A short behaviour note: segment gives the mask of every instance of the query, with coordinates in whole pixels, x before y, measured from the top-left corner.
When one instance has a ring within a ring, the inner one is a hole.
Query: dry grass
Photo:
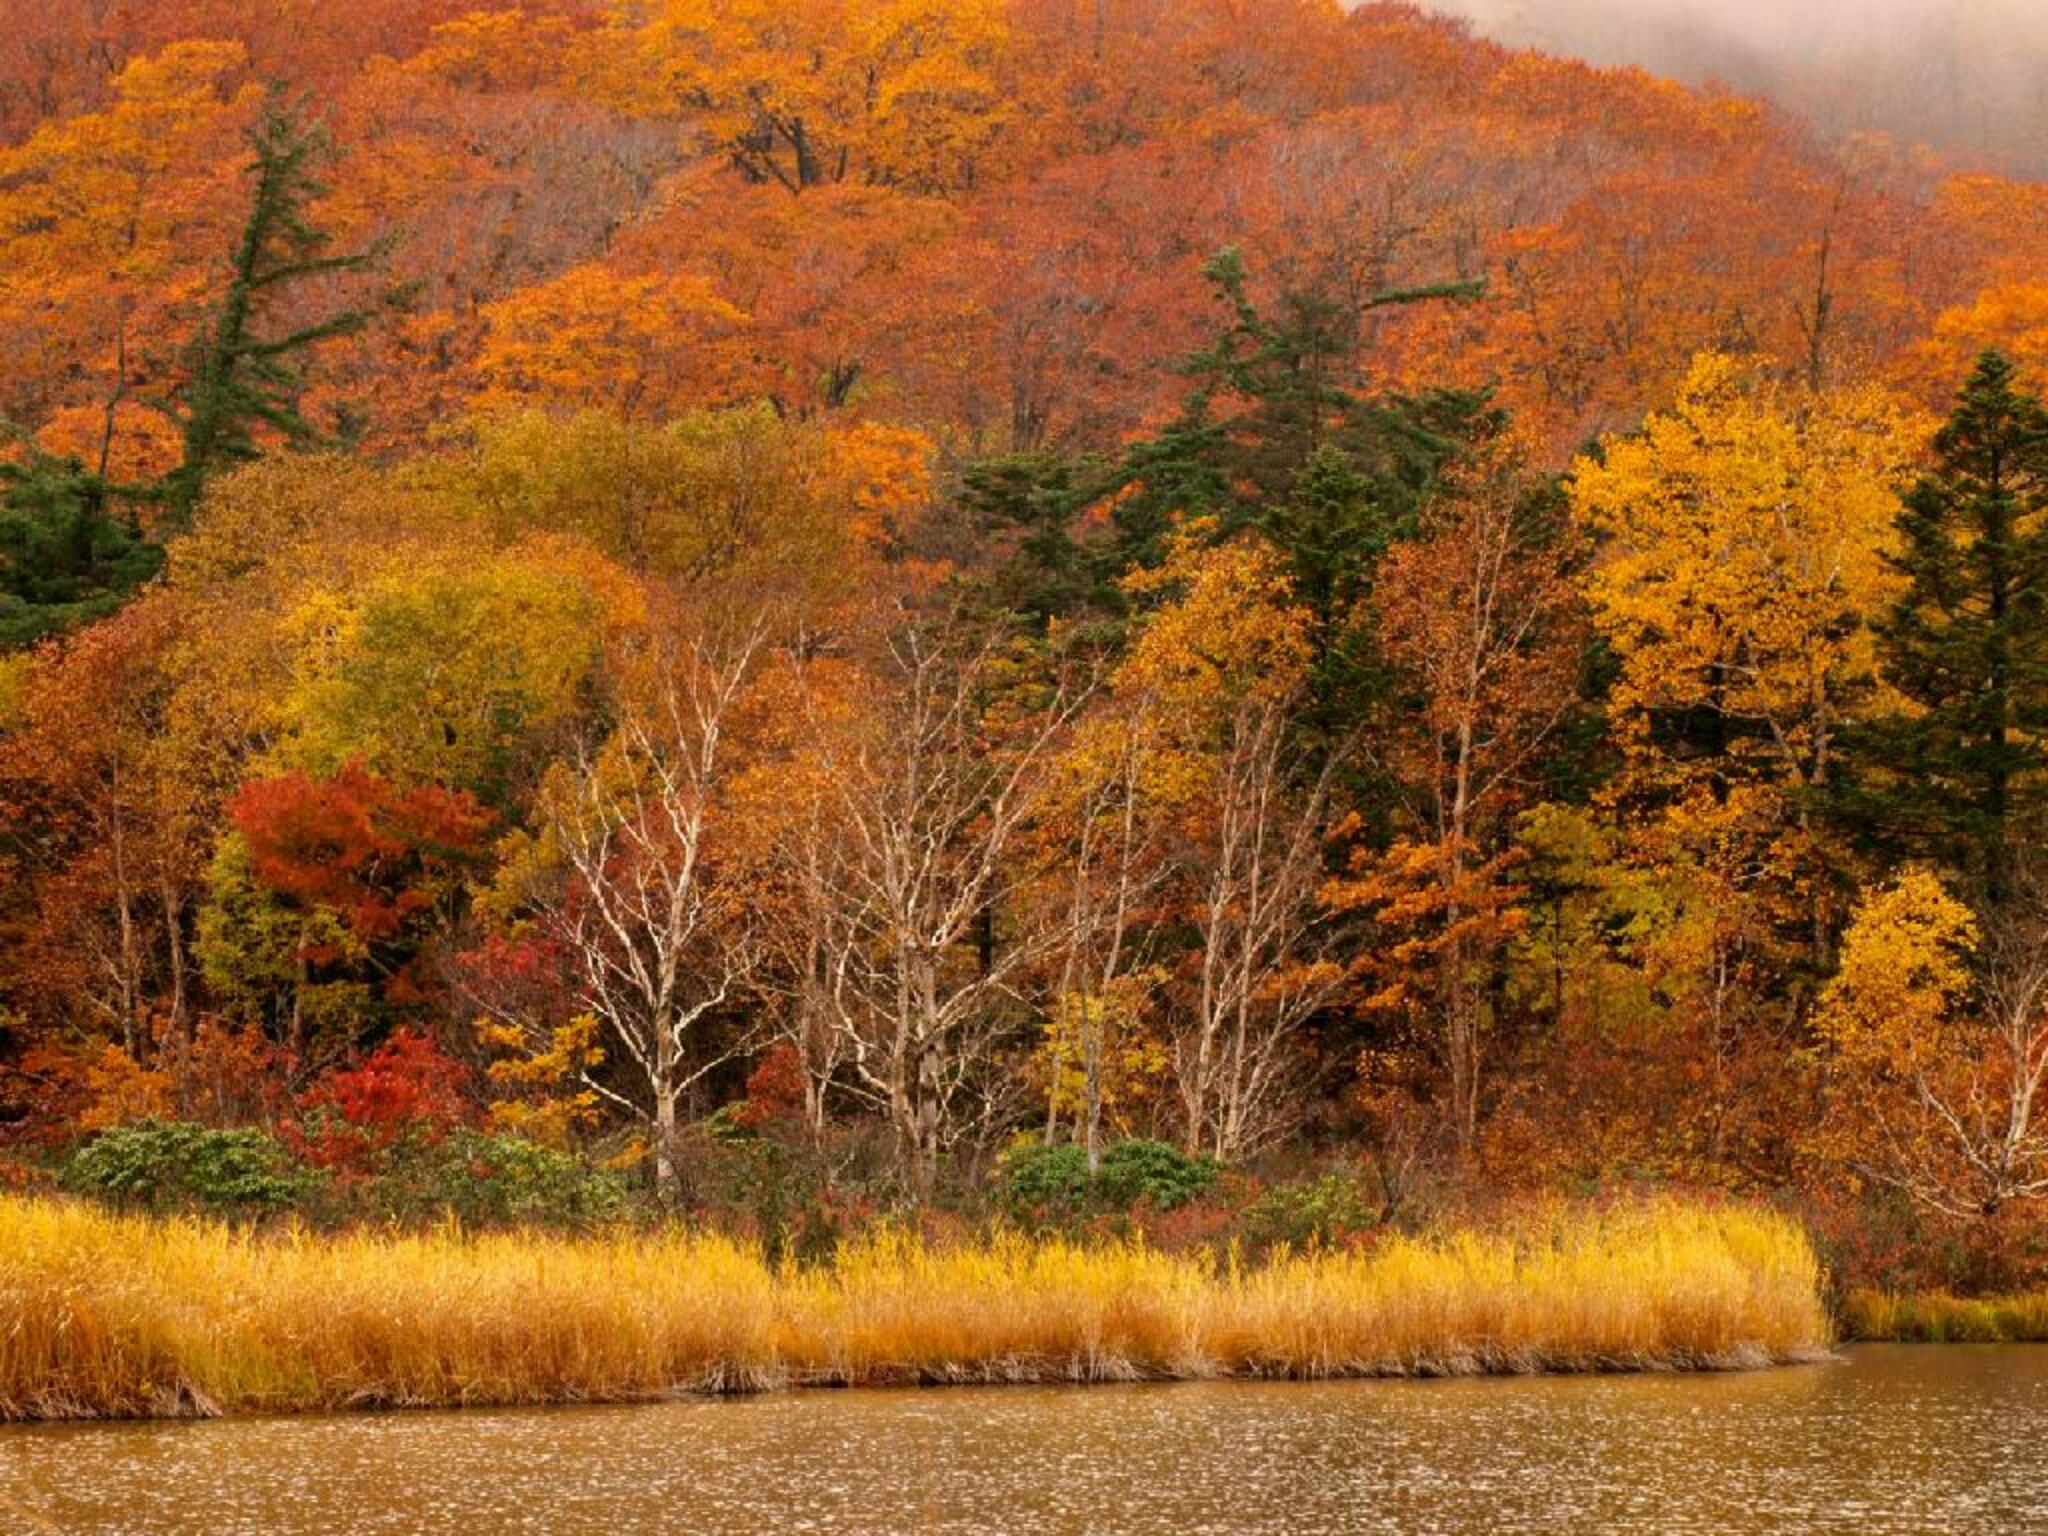
[[[209,1223],[116,1217],[82,1205],[0,1199],[0,1419],[617,1400],[822,1383],[1072,1381],[1250,1376],[1290,1377],[1745,1366],[1812,1356],[1828,1342],[1815,1259],[1797,1225],[1766,1212],[1657,1203],[1611,1210],[1549,1212],[1505,1233],[1388,1240],[1365,1252],[1295,1256],[1253,1270],[1134,1247],[1004,1238],[943,1250],[891,1233],[850,1244],[827,1269],[769,1268],[752,1249],[721,1236],[683,1232],[572,1239],[537,1236],[247,1234]]]
[[[2048,1342],[2048,1290],[1989,1298],[1960,1298],[1941,1291],[1898,1295],[1863,1289],[1849,1294],[1842,1311],[1844,1331],[1851,1338],[1873,1342],[1986,1343]]]

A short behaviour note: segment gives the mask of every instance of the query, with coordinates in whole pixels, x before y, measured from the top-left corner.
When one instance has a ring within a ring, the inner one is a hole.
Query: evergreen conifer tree
[[[1877,630],[1885,678],[1911,707],[1852,734],[1848,744],[1858,770],[1847,794],[1853,815],[1877,846],[1939,860],[1969,879],[1994,909],[2012,893],[2015,852],[2022,841],[2039,833],[2048,803],[2048,582],[2048,409],[2019,383],[2010,360],[1992,351],[1981,356],[1949,419],[1935,438],[1935,463],[1906,496],[1898,521],[1902,547],[1893,560],[1908,586]]]
[[[18,461],[0,465],[0,652],[17,649],[112,612],[162,567],[162,551],[142,532],[135,503],[139,488],[116,485],[73,458],[61,458],[42,451],[22,433],[24,454]]]
[[[163,480],[166,531],[188,528],[206,482],[215,473],[259,456],[258,432],[268,429],[293,446],[311,446],[323,438],[299,409],[305,381],[297,360],[323,341],[358,331],[370,321],[372,309],[351,307],[272,335],[265,324],[293,285],[313,277],[364,270],[379,258],[376,249],[330,254],[330,235],[310,223],[309,207],[325,190],[315,171],[331,150],[321,125],[307,120],[303,106],[274,93],[249,135],[254,183],[249,213],[231,258],[226,287],[194,349],[190,374],[170,409],[182,430],[182,460]]]

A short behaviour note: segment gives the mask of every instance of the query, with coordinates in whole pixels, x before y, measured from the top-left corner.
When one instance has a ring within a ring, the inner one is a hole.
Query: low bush
[[[1098,1197],[1123,1209],[1142,1202],[1160,1212],[1173,1211],[1205,1196],[1216,1186],[1223,1166],[1210,1157],[1187,1154],[1164,1142],[1135,1139],[1115,1144],[1102,1154],[1096,1185]]]
[[[1077,1218],[1088,1207],[1092,1186],[1085,1151],[1077,1145],[1035,1143],[1012,1151],[1003,1161],[999,1171],[997,1193],[1000,1204],[1013,1215],[1041,1220],[1057,1220]]]
[[[1254,1253],[1283,1248],[1296,1250],[1332,1248],[1376,1227],[1378,1219],[1364,1187],[1356,1178],[1332,1172],[1310,1182],[1278,1185],[1266,1190],[1246,1206],[1240,1217],[1238,1235],[1245,1247]]]
[[[1095,1174],[1090,1173],[1084,1148],[1070,1144],[1035,1144],[1015,1150],[1002,1164],[998,1188],[999,1201],[1012,1215],[1042,1221],[1071,1220],[1093,1212],[1129,1210],[1142,1204],[1160,1212],[1173,1211],[1202,1197],[1214,1187],[1223,1169],[1213,1159],[1188,1154],[1163,1142],[1135,1139],[1114,1144],[1102,1153]]]
[[[60,1187],[112,1206],[161,1214],[187,1212],[250,1220],[290,1212],[323,1227],[364,1220],[422,1226],[451,1216],[465,1227],[589,1228],[615,1223],[636,1213],[635,1194],[623,1176],[522,1138],[463,1130],[444,1135],[409,1134],[383,1151],[381,1170],[370,1176],[307,1167],[285,1144],[258,1128],[220,1129],[182,1122],[146,1122],[102,1132],[73,1152],[60,1169]]]
[[[571,1154],[513,1136],[459,1130],[443,1138],[423,1139],[395,1150],[386,1173],[366,1187],[363,1194],[379,1216],[402,1221],[449,1215],[470,1228],[516,1226],[589,1228],[617,1222],[635,1213],[634,1193],[620,1174],[592,1167]]]
[[[219,1129],[183,1122],[144,1122],[103,1131],[75,1151],[66,1161],[59,1180],[65,1188],[120,1206],[156,1212],[193,1211],[245,1218],[277,1214],[305,1200],[319,1184],[319,1176],[299,1165],[279,1141],[258,1129]]]

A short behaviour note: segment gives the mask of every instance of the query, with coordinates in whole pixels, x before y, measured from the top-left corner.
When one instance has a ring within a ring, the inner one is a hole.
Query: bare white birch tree
[[[532,898],[537,929],[564,956],[576,1005],[599,1021],[607,1046],[631,1065],[635,1091],[625,1091],[610,1074],[584,1069],[585,1085],[642,1120],[651,1136],[658,1190],[668,1200],[680,1191],[677,1139],[679,1109],[692,1087],[744,1048],[740,1037],[713,1044],[709,1026],[737,1002],[756,963],[758,947],[743,894],[719,859],[721,799],[731,773],[729,727],[762,645],[759,633],[727,645],[701,639],[671,642],[644,659],[616,727],[600,743],[579,746],[552,772],[541,793],[541,852],[554,874]],[[504,1018],[533,1032],[535,1048],[546,1048],[545,1032],[523,1015]]]
[[[1083,1147],[1090,1173],[1099,1170],[1104,1116],[1112,1086],[1111,1054],[1132,1023],[1154,946],[1144,916],[1165,878],[1168,823],[1147,791],[1145,740],[1121,700],[1084,726],[1079,741],[1062,766],[1069,784],[1053,827],[1063,858],[1043,895],[1057,961],[1044,1007],[1053,1041],[1044,1138],[1049,1145],[1058,1137],[1063,1116],[1072,1116],[1074,1139]]]
[[[1200,958],[1197,978],[1173,1047],[1187,1149],[1232,1162],[1268,1145],[1295,1123],[1300,1032],[1336,991],[1344,972],[1332,959],[1328,915],[1320,896],[1330,770],[1303,786],[1291,773],[1288,698],[1267,696],[1246,699],[1225,725],[1203,814],[1181,852]]]
[[[1148,614],[1116,678],[1143,743],[1145,776],[1169,821],[1169,885],[1161,904],[1189,940],[1170,994],[1170,1046],[1185,1148],[1235,1161],[1269,1144],[1297,1118],[1305,1029],[1343,979],[1330,953],[1334,938],[1321,892],[1334,752],[1306,763],[1293,725],[1311,679],[1313,617],[1296,599],[1286,564],[1269,544],[1251,537],[1208,544],[1195,531],[1176,539],[1159,571],[1126,582],[1141,595],[1166,598]]]
[[[1065,691],[1025,709],[998,698],[996,652],[912,625],[891,641],[873,707],[848,729],[820,708],[811,749],[818,756],[824,813],[809,823],[817,843],[789,854],[802,862],[816,905],[795,908],[816,944],[804,1003],[836,1037],[852,1091],[878,1105],[892,1129],[908,1186],[919,1200],[932,1194],[943,1154],[967,1128],[999,1122],[1016,1095],[1017,1075],[1002,1071],[1004,1050],[1017,1034],[1023,976],[1047,954],[1052,930],[1035,922],[1024,892],[1044,874],[1023,833],[1047,796],[1056,741],[1073,718],[1077,697]]]

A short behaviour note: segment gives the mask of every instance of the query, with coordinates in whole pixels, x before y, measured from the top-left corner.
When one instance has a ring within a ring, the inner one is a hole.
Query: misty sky
[[[1832,128],[1877,128],[1970,155],[2003,159],[2020,168],[2048,174],[2048,0],[1424,0],[1501,38],[1608,63],[1636,63],[1690,80],[1719,79],[1741,88],[1772,93]]]

